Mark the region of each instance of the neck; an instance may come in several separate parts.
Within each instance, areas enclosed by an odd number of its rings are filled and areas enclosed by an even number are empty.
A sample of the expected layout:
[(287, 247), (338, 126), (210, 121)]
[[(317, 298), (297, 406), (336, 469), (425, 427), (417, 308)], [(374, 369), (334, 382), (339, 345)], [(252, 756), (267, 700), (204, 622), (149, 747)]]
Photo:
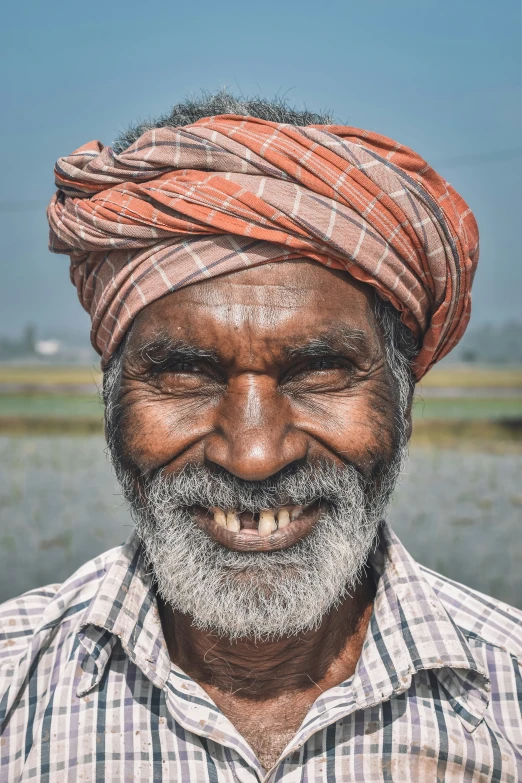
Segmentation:
[(276, 698), (284, 693), (307, 690), (313, 687), (324, 690), (341, 682), (353, 674), (360, 654), (372, 609), (375, 590), (372, 578), (367, 575), (351, 595), (326, 615), (318, 628), (303, 634), (271, 641), (256, 642), (250, 639), (229, 640), (194, 627), (189, 616), (181, 614), (158, 600), (163, 629), (171, 660), (196, 681), (203, 685), (227, 694), (250, 699), (265, 700)]

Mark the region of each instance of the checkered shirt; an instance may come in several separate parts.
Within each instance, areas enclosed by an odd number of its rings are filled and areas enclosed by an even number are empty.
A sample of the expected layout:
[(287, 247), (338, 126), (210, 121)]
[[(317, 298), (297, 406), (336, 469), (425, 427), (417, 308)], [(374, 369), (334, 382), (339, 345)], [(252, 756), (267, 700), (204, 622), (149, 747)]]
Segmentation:
[(133, 534), (127, 543), (88, 562), (63, 584), (31, 591), (0, 606), (0, 780), (4, 783), (26, 781), (141, 782), (179, 781), (253, 783), (257, 781), (327, 783), (338, 781), (384, 782), (495, 781), (514, 783), (522, 779), (522, 613), (418, 566), (385, 524), (372, 564), (378, 577), (374, 610), (355, 675), (318, 696), (298, 731), (271, 770), (264, 770), (246, 741), (198, 684), (170, 661), (161, 628), (155, 596), (139, 542)]

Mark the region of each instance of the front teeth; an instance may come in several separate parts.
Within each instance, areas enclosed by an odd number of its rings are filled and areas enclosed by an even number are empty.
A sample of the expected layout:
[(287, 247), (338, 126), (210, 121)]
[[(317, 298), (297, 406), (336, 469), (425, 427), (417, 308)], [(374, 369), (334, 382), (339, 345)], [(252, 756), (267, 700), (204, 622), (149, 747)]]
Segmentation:
[(278, 526), (279, 529), (283, 528), (289, 525), (291, 520), (290, 519), (290, 514), (288, 509), (284, 508), (279, 511), (277, 516)]
[(212, 507), (210, 510), (213, 514), (214, 520), (219, 526), (223, 527), (227, 527), (227, 517), (224, 511), (220, 508), (216, 507)]
[[(261, 510), (259, 514), (258, 533), (260, 536), (264, 537), (269, 535), (278, 529), (283, 529), (300, 516), (300, 515), (308, 506), (295, 506), (291, 507), (284, 507), (276, 511), (268, 509)], [(225, 512), (224, 510), (218, 507), (212, 507), (209, 511), (213, 514), (214, 520), (219, 526), (223, 527), (232, 532), (240, 532), (241, 528), (241, 522), (237, 510), (232, 509)]]
[(259, 519), (258, 532), (260, 536), (266, 536), (277, 530), (277, 523), (276, 523), (273, 511), (269, 510), (263, 510), (260, 512)]
[(237, 514), (233, 509), (227, 513), (226, 518), (226, 527), (228, 531), (235, 532), (239, 532), (241, 528), (240, 520)]

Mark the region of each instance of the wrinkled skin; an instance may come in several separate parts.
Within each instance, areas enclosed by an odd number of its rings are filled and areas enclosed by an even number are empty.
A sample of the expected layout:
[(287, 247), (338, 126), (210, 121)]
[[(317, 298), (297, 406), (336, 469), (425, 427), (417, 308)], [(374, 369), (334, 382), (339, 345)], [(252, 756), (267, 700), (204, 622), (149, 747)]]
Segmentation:
[[(125, 462), (140, 476), (160, 470), (176, 472), (189, 462), (217, 466), (244, 479), (261, 481), (297, 461), (317, 458), (350, 463), (367, 476), (383, 461), (389, 460), (396, 445), (393, 420), (397, 410), (393, 382), (384, 359), (383, 342), (372, 312), (373, 291), (344, 274), (303, 259), (247, 269), (184, 288), (150, 304), (136, 317), (125, 348), (121, 394), (122, 414), (119, 424), (119, 450)], [(231, 643), (194, 628), (189, 619), (160, 602), (160, 614), (171, 658), (203, 687), (251, 745), (266, 770), (272, 766), (320, 693), (353, 675), (371, 614), (375, 586), (368, 575), (354, 594), (326, 616), (319, 630), (298, 637), (255, 644), (246, 639)], [(249, 546), (268, 548), (282, 545), (256, 541)], [(220, 535), (213, 527), (208, 535)], [(233, 540), (220, 542), (235, 547)]]

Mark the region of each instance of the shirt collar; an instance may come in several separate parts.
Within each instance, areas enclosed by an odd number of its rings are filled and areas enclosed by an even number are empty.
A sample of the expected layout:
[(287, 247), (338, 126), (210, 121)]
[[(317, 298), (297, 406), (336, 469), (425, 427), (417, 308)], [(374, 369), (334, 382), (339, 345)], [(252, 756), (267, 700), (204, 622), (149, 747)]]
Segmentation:
[[(407, 690), (416, 671), (433, 670), (441, 687), (467, 729), (471, 732), (480, 722), (488, 705), (490, 687), (486, 673), (473, 654), (464, 637), (423, 575), (419, 567), (387, 525), (382, 523), (378, 545), (369, 560), (378, 578), (374, 608), (359, 662), (354, 677), (322, 695), (315, 703), (306, 723), (313, 721), (317, 731), (317, 718), (324, 715), (324, 721), (332, 722), (332, 713), (369, 707)], [(162, 632), (154, 587), (138, 537), (133, 533), (111, 566), (86, 611), (79, 631), (79, 640), (88, 654), (77, 694), (82, 695), (99, 683), (115, 642), (119, 639), (126, 654), (154, 685), (163, 690), (172, 667)]]
[(469, 730), (476, 727), (481, 720), (489, 702), (490, 684), (484, 667), (475, 657), (461, 631), (454, 622), (416, 563), (387, 524), (383, 522), (378, 545), (369, 562), (378, 575), (378, 583), (372, 616), (358, 666), (353, 679), (354, 694), (359, 706), (372, 703), (408, 689), (414, 673), (433, 670), (457, 713)]
[(87, 661), (77, 694), (82, 695), (96, 685), (102, 676), (114, 645), (118, 639), (128, 657), (156, 687), (163, 689), (169, 675), (171, 664), (161, 626), (155, 591), (150, 570), (147, 566), (139, 538), (133, 532), (121, 549), (117, 558), (111, 565), (86, 611), (80, 627), (79, 641), (89, 654), (91, 661)]
[(300, 730), (302, 744), (313, 728), (314, 732), (358, 709), (365, 709), (381, 703), (410, 689), (414, 675), (422, 671), (431, 672), (429, 690), (434, 696), (449, 700), (466, 729), (471, 732), (480, 724), (488, 705), (490, 696), (490, 683), (481, 663), (475, 658), (462, 633), (455, 624), (415, 562), (385, 522), (381, 526), (378, 546), (370, 557), (370, 564), (378, 579), (373, 611), (357, 667), (353, 677), (322, 694), (315, 702)]

